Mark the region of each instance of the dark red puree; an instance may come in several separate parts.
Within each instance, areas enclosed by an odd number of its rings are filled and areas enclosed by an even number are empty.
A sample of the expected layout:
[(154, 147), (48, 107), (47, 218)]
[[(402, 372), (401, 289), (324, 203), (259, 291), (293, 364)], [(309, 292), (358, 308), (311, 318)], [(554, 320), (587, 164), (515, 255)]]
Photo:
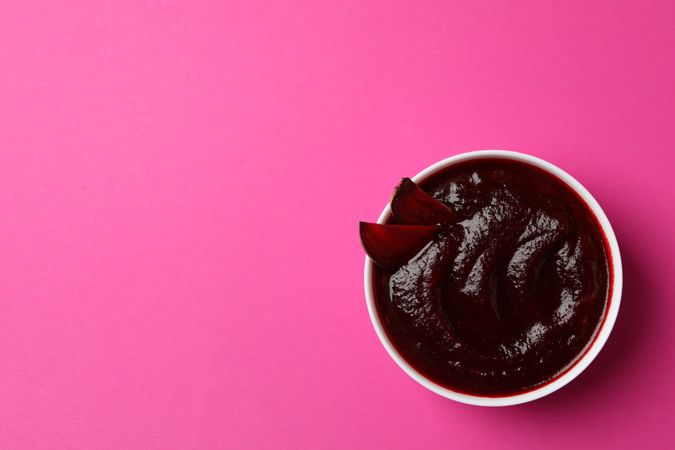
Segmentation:
[[(606, 241), (593, 213), (578, 195), (557, 178), (532, 166), (507, 160), (491, 159), (459, 164), (446, 169), (423, 181), (419, 187), (443, 204), (448, 214), (439, 216), (419, 202), (419, 215), (415, 215), (415, 202), (393, 200), (398, 217), (420, 217), (441, 223), (408, 223), (408, 228), (362, 224), (362, 238), (370, 255), (372, 245), (380, 245), (380, 229), (387, 239), (388, 230), (422, 236), (425, 241), (422, 248), (400, 262), (385, 260), (384, 268), (374, 264), (375, 297), (384, 328), (399, 353), (423, 375), (453, 390), (479, 395), (498, 396), (526, 391), (552, 380), (574, 364), (592, 342), (603, 319), (609, 296), (610, 274)], [(405, 179), (398, 191), (405, 198), (407, 191), (417, 189), (411, 181)], [(375, 227), (375, 244), (368, 243), (363, 227)], [(396, 217), (391, 217), (386, 224), (400, 224)]]

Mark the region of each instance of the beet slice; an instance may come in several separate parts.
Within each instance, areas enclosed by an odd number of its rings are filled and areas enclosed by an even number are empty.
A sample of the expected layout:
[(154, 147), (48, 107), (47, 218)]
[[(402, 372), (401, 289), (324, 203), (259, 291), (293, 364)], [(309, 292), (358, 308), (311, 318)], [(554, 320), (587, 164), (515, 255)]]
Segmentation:
[(360, 222), (360, 235), (363, 246), (367, 254), (380, 266), (386, 269), (395, 269), (405, 264), (425, 247), (437, 234), (443, 228), (439, 226), (393, 225), (387, 225), (372, 223)]
[(457, 216), (453, 210), (424, 191), (414, 182), (409, 178), (403, 178), (395, 190), (390, 203), (394, 217), (401, 223), (412, 225), (429, 225), (453, 223), (457, 221)]

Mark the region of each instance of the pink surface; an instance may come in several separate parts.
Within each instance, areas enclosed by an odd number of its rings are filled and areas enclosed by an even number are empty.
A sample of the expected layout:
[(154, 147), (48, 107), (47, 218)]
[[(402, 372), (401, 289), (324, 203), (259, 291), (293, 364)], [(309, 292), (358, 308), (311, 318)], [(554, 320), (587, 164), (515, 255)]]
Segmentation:
[[(446, 2), (167, 2), (3, 2), (0, 16), (0, 443), (10, 449), (413, 448), (664, 448), (672, 445), (675, 422), (675, 261), (675, 173), (675, 3), (667, 1), (470, 2)], [(363, 254), (357, 236), (357, 220), (376, 220), (397, 180), (451, 154), (476, 148), (505, 148), (529, 152), (566, 168), (592, 191), (612, 220), (624, 253), (625, 295), (616, 330), (596, 362), (567, 388), (536, 403), (503, 409), (468, 407), (440, 398), (411, 381), (384, 352), (368, 319), (362, 285)]]

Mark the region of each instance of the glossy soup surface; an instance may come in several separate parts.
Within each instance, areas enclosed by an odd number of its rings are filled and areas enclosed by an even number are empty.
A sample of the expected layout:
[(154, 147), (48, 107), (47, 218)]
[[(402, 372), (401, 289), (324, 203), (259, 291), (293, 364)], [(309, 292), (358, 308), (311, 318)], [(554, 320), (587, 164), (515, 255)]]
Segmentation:
[(606, 241), (592, 212), (576, 193), (555, 177), (531, 166), (506, 160), (480, 160), (452, 166), (423, 181), (420, 185), (424, 190), (454, 210), (459, 217), (459, 222), (446, 226), (415, 258), (393, 272), (374, 266), (375, 294), (378, 310), (386, 331), (396, 348), (409, 363), (425, 376), (451, 389), (476, 395), (499, 396), (526, 391), (554, 379), (577, 361), (593, 340), (603, 319), (609, 295), (610, 275)]

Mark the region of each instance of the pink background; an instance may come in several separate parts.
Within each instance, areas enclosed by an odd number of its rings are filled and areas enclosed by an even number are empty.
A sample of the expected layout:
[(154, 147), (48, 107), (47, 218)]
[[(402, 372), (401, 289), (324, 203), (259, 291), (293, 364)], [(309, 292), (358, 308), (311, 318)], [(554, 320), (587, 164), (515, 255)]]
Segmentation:
[[(5, 449), (426, 448), (663, 448), (673, 445), (675, 386), (675, 213), (675, 3), (670, 1), (528, 1), (380, 2), (356, 0), (328, 2), (212, 1), (1, 2), (0, 14), (0, 441)], [(596, 362), (570, 386), (536, 403), (501, 410), (459, 405), (430, 393), (409, 379), (386, 354), (368, 321), (362, 285), (363, 254), (357, 235), (357, 220), (375, 221), (396, 182), (447, 156), (476, 148), (504, 148), (533, 153), (567, 169), (592, 191), (612, 220), (624, 254), (625, 294), (616, 330)]]

